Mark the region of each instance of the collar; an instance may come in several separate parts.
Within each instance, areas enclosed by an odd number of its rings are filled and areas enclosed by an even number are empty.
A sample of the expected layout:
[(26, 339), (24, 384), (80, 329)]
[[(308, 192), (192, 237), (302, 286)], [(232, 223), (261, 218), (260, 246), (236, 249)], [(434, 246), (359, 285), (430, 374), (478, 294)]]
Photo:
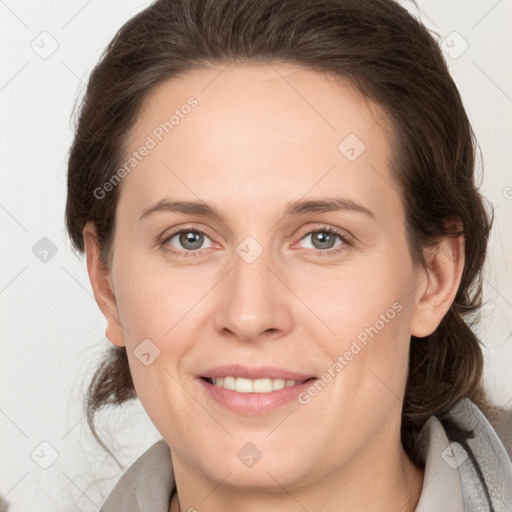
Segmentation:
[[(484, 510), (494, 512), (510, 512), (512, 508), (512, 460), (495, 431), (483, 414), (468, 398), (458, 403), (443, 420), (432, 416), (424, 426), (421, 435), (425, 437), (425, 471), (422, 492), (415, 512), (434, 512), (449, 510), (453, 512), (474, 512)], [(154, 444), (146, 451), (126, 470), (112, 490), (101, 508), (101, 512), (141, 512), (149, 510), (153, 512), (169, 512), (170, 499), (176, 488), (171, 455), (168, 443), (163, 439)], [(458, 435), (457, 427), (473, 430), (473, 436), (466, 440)]]

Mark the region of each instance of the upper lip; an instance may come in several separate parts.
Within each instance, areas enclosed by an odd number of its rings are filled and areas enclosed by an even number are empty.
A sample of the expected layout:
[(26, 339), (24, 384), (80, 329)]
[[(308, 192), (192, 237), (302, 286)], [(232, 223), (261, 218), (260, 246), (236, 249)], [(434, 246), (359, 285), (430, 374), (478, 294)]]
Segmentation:
[(304, 381), (315, 376), (280, 368), (267, 366), (263, 367), (257, 367), (253, 368), (235, 364), (231, 365), (224, 365), (207, 370), (199, 377), (216, 378), (229, 376), (240, 377), (254, 380), (263, 378), (293, 380), (296, 381)]

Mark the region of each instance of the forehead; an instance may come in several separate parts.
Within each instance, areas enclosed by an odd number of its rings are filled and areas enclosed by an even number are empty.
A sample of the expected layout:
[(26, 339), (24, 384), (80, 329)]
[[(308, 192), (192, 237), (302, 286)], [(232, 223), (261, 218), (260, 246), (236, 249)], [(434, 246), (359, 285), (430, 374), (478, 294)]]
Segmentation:
[(345, 82), (295, 65), (274, 63), (257, 65), (232, 65), (197, 69), (163, 82), (146, 99), (139, 117), (127, 138), (128, 151), (125, 160), (144, 145), (152, 147), (124, 177), (122, 197), (130, 196), (130, 206), (139, 211), (166, 195), (224, 204), (236, 204), (248, 208), (252, 201), (275, 199), (275, 205), (307, 195), (323, 195), (334, 190), (364, 199), (370, 194), (385, 207), (389, 201), (397, 200), (396, 188), (389, 170), (391, 126), (382, 109), (372, 101), (365, 99)]

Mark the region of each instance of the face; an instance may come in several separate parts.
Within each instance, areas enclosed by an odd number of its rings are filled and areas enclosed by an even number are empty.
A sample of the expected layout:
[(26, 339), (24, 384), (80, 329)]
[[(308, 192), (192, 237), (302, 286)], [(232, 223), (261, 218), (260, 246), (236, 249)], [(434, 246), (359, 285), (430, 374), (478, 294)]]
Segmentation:
[[(406, 238), (404, 210), (391, 170), (390, 126), (381, 108), (357, 95), (352, 89), (320, 74), (289, 64), (200, 69), (164, 83), (152, 93), (127, 141), (127, 168), (117, 209), (110, 280), (115, 299), (116, 315), (123, 329), (110, 328), (109, 339), (117, 345), (125, 345), (137, 394), (150, 418), (170, 446), (175, 464), (213, 480), (228, 474), (227, 484), (269, 488), (269, 473), (285, 487), (318, 480), (350, 468), (369, 467), (377, 456), (398, 448), (400, 420), (407, 371), (409, 343), (421, 279), (412, 262)], [(224, 389), (204, 379), (224, 375), (223, 384), (236, 390)], [(252, 377), (255, 382), (228, 377)]]

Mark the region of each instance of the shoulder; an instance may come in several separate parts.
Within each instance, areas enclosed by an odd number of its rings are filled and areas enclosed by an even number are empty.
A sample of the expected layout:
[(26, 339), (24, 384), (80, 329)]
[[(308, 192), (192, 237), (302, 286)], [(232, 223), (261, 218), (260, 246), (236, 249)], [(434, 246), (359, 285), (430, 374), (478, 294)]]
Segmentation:
[(464, 427), (474, 431), (474, 435), (480, 438), (489, 437), (503, 449), (512, 461), (512, 409), (492, 404), (481, 409), (473, 402), (469, 398), (459, 402), (450, 412), (450, 416), (459, 424)]
[(458, 470), (464, 497), (465, 510), (485, 510), (489, 508), (496, 511), (509, 510), (511, 508), (501, 508), (504, 503), (508, 507), (512, 504), (512, 459), (510, 441), (512, 418), (511, 412), (494, 406), (486, 408), (485, 412), (469, 399), (464, 399), (454, 406), (447, 417), (439, 418), (444, 427), (450, 443), (450, 449), (453, 453), (452, 462)]
[(512, 409), (499, 408), (495, 407), (488, 418), (490, 423), (494, 429), (512, 461)]
[(168, 512), (169, 501), (174, 485), (174, 476), (170, 451), (168, 444), (163, 439), (158, 441), (143, 453), (123, 474), (115, 485), (101, 508), (101, 512), (112, 512), (122, 510), (126, 512), (140, 512), (144, 510), (151, 510), (155, 512)]
[(512, 415), (509, 411), (495, 407), (487, 407), (485, 413), (469, 399), (459, 401), (447, 414), (431, 417), (421, 432), (425, 456), (425, 465), (424, 486), (415, 512), (429, 512), (433, 510), (449, 510), (453, 512), (461, 512), (469, 510), (492, 510), (501, 512), (510, 511), (512, 502), (512, 462), (510, 440), (512, 428)]

